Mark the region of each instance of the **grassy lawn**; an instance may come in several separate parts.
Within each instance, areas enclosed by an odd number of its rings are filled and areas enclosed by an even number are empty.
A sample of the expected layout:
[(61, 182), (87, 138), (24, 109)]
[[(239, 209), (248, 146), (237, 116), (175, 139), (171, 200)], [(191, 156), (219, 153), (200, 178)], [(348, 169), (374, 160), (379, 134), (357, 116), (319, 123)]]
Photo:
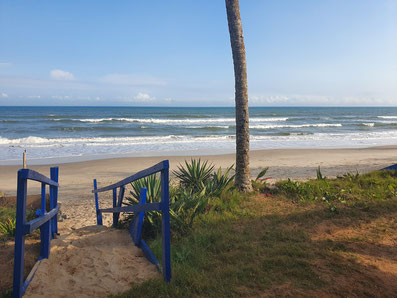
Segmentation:
[[(270, 190), (260, 186), (255, 194), (244, 196), (233, 195), (214, 200), (210, 211), (197, 217), (190, 233), (183, 236), (175, 234), (172, 240), (172, 256), (173, 276), (171, 284), (166, 284), (160, 279), (133, 286), (130, 291), (118, 297), (189, 297), (193, 296), (212, 297), (253, 296), (360, 296), (393, 297), (397, 292), (397, 184), (397, 178), (394, 172), (376, 172), (365, 175), (348, 175), (335, 179), (319, 179), (303, 183), (284, 181), (278, 183), (278, 188)], [(161, 239), (154, 239), (150, 245), (161, 260)]]

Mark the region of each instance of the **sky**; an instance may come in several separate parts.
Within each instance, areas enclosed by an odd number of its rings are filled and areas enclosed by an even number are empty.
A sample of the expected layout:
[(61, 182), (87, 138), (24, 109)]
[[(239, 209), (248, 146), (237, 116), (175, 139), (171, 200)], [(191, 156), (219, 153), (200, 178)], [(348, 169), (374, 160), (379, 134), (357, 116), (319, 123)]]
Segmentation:
[[(0, 105), (169, 106), (234, 106), (234, 82), (233, 65), (224, 0), (172, 0), (84, 1), (0, 0)], [(248, 76), (249, 102), (251, 106), (397, 106), (397, 0), (239, 0), (246, 48)]]

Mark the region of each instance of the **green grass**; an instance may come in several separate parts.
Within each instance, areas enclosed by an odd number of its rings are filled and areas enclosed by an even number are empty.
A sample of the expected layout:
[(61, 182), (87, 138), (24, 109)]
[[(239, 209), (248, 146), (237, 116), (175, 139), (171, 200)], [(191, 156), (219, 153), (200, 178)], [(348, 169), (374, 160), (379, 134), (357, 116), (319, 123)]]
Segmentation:
[[(362, 265), (356, 256), (357, 250), (353, 244), (363, 249), (369, 247), (384, 236), (396, 236), (394, 220), (397, 214), (397, 197), (394, 189), (397, 184), (397, 178), (394, 172), (376, 172), (361, 176), (349, 175), (336, 179), (319, 179), (291, 186), (292, 181), (279, 183), (280, 194), (269, 197), (265, 194), (249, 195), (241, 195), (234, 191), (224, 194), (218, 199), (213, 201), (213, 207), (210, 212), (201, 215), (195, 220), (192, 232), (185, 237), (174, 235), (172, 242), (172, 282), (168, 285), (160, 279), (156, 279), (132, 286), (131, 290), (118, 297), (222, 297), (266, 295), (275, 296), (283, 295), (318, 296), (331, 294), (345, 296), (380, 295), (379, 288), (386, 290), (379, 281), (379, 272), (372, 268)], [(361, 237), (339, 238), (327, 238), (327, 232), (317, 239), (314, 235), (330, 225), (339, 229), (356, 229)], [(322, 198), (327, 190), (333, 196), (331, 202), (337, 207), (338, 212), (333, 212)], [(157, 238), (149, 244), (161, 261), (161, 239)], [(363, 226), (384, 219), (383, 227), (370, 229)], [(288, 187), (298, 187), (298, 193), (287, 192)], [(389, 248), (379, 246), (381, 252)], [(344, 287), (341, 281), (350, 281)], [(280, 186), (284, 183), (287, 187)]]
[[(9, 240), (13, 239), (13, 238), (15, 234), (15, 223), (16, 211), (16, 207), (9, 207), (1, 206), (0, 209), (0, 240), (6, 241)], [(35, 210), (31, 210), (27, 209), (27, 221), (29, 221), (35, 218)]]

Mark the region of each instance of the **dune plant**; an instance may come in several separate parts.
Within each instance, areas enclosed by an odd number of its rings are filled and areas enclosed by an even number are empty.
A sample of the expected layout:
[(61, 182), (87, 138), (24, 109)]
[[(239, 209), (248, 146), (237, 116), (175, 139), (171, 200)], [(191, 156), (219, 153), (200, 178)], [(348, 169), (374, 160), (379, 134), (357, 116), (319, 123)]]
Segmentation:
[(0, 232), (4, 235), (8, 237), (12, 237), (15, 236), (16, 223), (16, 219), (9, 218), (4, 222), (0, 223)]
[(322, 175), (321, 169), (319, 165), (316, 171), (317, 180), (325, 180), (326, 178), (326, 177)]
[[(142, 188), (147, 188), (147, 197), (146, 201), (149, 203), (155, 202), (159, 202), (161, 197), (161, 179), (155, 174), (135, 181), (131, 183), (132, 190), (130, 192), (131, 197), (126, 198), (127, 202), (125, 203), (128, 205), (135, 204), (139, 203), (140, 197), (140, 193)], [(130, 204), (126, 203), (129, 202)]]
[[(161, 199), (161, 178), (155, 174), (135, 181), (130, 183), (131, 187), (130, 195), (125, 197), (124, 205), (135, 205), (139, 204), (140, 200), (140, 194), (142, 188), (147, 188), (147, 193), (146, 202), (148, 203), (159, 202)], [(154, 237), (161, 226), (161, 213), (158, 211), (150, 211), (145, 213), (144, 225), (143, 228), (145, 235), (150, 237)], [(131, 214), (125, 219), (128, 221), (135, 215)]]
[(194, 192), (198, 192), (202, 190), (205, 186), (208, 181), (211, 177), (214, 165), (208, 163), (208, 161), (202, 162), (201, 163), (201, 159), (195, 160), (197, 159), (191, 159), (190, 162), (185, 161), (185, 165), (179, 165), (177, 170), (172, 172), (180, 181), (180, 186), (191, 189)]
[(225, 172), (222, 173), (222, 169), (220, 167), (217, 171), (212, 173), (212, 174), (205, 185), (205, 193), (210, 196), (218, 196), (228, 187), (233, 183), (235, 175), (230, 175), (230, 173), (233, 169), (233, 165), (228, 168), (227, 168)]

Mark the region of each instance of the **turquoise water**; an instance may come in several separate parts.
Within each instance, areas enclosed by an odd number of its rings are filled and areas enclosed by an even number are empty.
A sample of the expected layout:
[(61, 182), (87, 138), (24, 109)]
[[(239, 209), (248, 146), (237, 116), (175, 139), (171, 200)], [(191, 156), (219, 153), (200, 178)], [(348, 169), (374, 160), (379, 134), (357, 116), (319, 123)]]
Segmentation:
[[(110, 107), (0, 107), (0, 161), (19, 160), (23, 150), (27, 150), (29, 159), (86, 156), (92, 158), (99, 155), (130, 155), (192, 154), (201, 152), (215, 154), (234, 152), (234, 134), (235, 130), (234, 115), (234, 108), (176, 108)], [(256, 107), (250, 109), (251, 149), (286, 148), (331, 148), (362, 147), (397, 144), (397, 108), (268, 108)]]

